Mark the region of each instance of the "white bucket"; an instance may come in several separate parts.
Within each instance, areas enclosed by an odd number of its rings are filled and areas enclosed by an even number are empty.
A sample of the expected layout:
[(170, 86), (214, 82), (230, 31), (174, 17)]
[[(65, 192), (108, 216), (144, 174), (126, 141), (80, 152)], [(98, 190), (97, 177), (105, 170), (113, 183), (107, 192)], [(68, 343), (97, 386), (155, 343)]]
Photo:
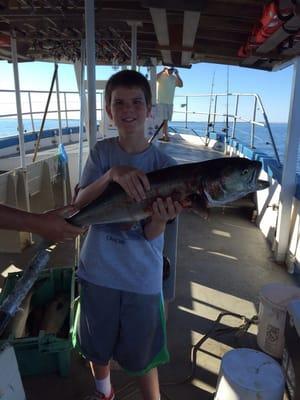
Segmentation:
[(265, 352), (278, 359), (282, 358), (284, 343), (284, 333), (287, 307), (290, 301), (296, 299), (300, 299), (300, 288), (293, 286), (273, 283), (267, 285), (262, 288), (260, 293), (259, 316), (257, 342), (259, 347)]
[(214, 400), (283, 400), (285, 382), (283, 373), (279, 364), (269, 356), (261, 352), (246, 348), (232, 350), (226, 353), (223, 357), (221, 364), (218, 380), (217, 389)]

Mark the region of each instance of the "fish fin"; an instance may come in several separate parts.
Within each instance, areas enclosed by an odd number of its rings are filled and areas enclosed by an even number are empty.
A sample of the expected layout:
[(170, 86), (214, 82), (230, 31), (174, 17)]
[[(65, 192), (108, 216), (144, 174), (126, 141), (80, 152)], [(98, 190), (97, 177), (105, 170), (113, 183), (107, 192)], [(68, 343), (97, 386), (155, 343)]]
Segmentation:
[(205, 219), (208, 219), (209, 215), (209, 212), (207, 200), (205, 196), (197, 194), (194, 194), (188, 197), (191, 202), (191, 208), (196, 214)]

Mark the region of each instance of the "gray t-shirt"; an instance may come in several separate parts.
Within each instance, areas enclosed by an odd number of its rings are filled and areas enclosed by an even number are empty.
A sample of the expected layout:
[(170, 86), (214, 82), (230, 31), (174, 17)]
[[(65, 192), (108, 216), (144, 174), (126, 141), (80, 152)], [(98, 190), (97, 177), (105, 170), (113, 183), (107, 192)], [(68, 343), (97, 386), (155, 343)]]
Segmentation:
[[(152, 240), (146, 240), (143, 231), (143, 220), (125, 231), (121, 225), (94, 225), (90, 227), (81, 251), (78, 272), (79, 277), (89, 282), (107, 287), (146, 294), (160, 293), (162, 289), (162, 269), (163, 233)], [(176, 164), (175, 160), (162, 152), (154, 145), (150, 145), (145, 151), (135, 154), (128, 154), (119, 146), (118, 138), (110, 138), (98, 142), (91, 151), (83, 172), (80, 182), (80, 187), (85, 187), (101, 176), (113, 166), (120, 165), (136, 167), (146, 173)]]

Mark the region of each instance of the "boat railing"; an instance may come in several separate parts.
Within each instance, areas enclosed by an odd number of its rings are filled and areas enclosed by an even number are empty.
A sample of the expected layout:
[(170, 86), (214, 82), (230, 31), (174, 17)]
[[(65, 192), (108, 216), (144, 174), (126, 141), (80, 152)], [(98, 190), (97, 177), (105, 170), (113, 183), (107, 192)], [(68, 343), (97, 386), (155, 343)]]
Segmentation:
[[(256, 129), (257, 126), (265, 128), (268, 138), (272, 146), (275, 157), (280, 166), (281, 164), (273, 134), (261, 99), (259, 95), (255, 93), (210, 93), (206, 94), (187, 95), (183, 96), (177, 95), (174, 100), (174, 107), (173, 120), (176, 121), (180, 120), (186, 128), (190, 127), (190, 123), (199, 122), (203, 135), (209, 138), (211, 134), (220, 130), (224, 133), (227, 142), (230, 139), (240, 140), (239, 133), (239, 123), (243, 123), (243, 130), (246, 124), (250, 128), (243, 139), (251, 149), (255, 149), (257, 140)], [(61, 125), (68, 128), (72, 120), (76, 120), (79, 125), (80, 111), (80, 99), (78, 91), (60, 91), (59, 101), (60, 105), (58, 105), (56, 92), (53, 92), (47, 114), (47, 121), (52, 120), (58, 120), (61, 114)], [(49, 91), (29, 90), (21, 90), (22, 104), (22, 116), (30, 120), (31, 130), (34, 132), (40, 128), (35, 125), (40, 114), (42, 117), (45, 112), (43, 108), (46, 102)], [(15, 111), (15, 90), (10, 90), (0, 89), (0, 106), (7, 111), (4, 115), (0, 113), (0, 120), (6, 118), (17, 119), (17, 115)], [(97, 121), (103, 120), (103, 108), (104, 102), (102, 90), (96, 90), (96, 99)], [(200, 129), (192, 129), (195, 134)]]
[[(191, 128), (191, 123), (199, 122), (200, 130), (201, 134), (209, 138), (211, 133), (215, 133), (221, 130), (224, 133), (227, 143), (230, 138), (240, 142), (238, 123), (243, 123), (243, 129), (246, 123), (249, 127), (249, 131), (243, 141), (247, 140), (245, 144), (252, 149), (256, 149), (256, 142), (257, 138), (256, 131), (257, 126), (264, 128), (272, 146), (275, 158), (280, 166), (281, 164), (273, 133), (264, 107), (261, 99), (259, 95), (255, 93), (212, 93), (204, 94), (184, 96), (175, 96), (174, 107), (173, 120), (178, 120), (178, 117), (184, 125), (186, 129)], [(197, 134), (198, 129), (192, 129), (192, 131)]]
[[(80, 113), (80, 102), (79, 93), (76, 91), (59, 91), (60, 107), (57, 103), (57, 96), (55, 91), (53, 91), (50, 103), (50, 107), (47, 111), (47, 120), (59, 120), (59, 112), (60, 110), (62, 124), (68, 128), (72, 120), (76, 120), (79, 121)], [(22, 102), (22, 117), (30, 119), (30, 123), (31, 129), (26, 129), (27, 133), (29, 131), (35, 132), (40, 128), (36, 126), (37, 117), (44, 115), (47, 98), (49, 91), (31, 90), (20, 90)], [(0, 113), (0, 121), (5, 118), (17, 120), (15, 101), (15, 90), (0, 89), (0, 107), (8, 111), (5, 113)], [(103, 108), (103, 91), (96, 91), (97, 120), (101, 120)]]

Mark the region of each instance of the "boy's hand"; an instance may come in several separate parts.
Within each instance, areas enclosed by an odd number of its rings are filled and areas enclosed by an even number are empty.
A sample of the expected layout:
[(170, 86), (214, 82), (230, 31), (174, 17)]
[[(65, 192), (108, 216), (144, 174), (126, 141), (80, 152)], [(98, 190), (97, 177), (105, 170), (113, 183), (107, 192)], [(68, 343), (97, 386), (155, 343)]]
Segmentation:
[(177, 201), (173, 201), (171, 197), (168, 197), (165, 201), (160, 198), (159, 198), (154, 202), (152, 207), (153, 211), (152, 217), (150, 221), (160, 223), (165, 223), (170, 220), (174, 219), (182, 210), (183, 208), (181, 204)]
[(142, 171), (132, 167), (128, 166), (116, 166), (111, 168), (110, 173), (110, 179), (115, 182), (119, 184), (131, 198), (138, 202), (143, 201), (146, 197), (146, 191), (150, 189), (150, 184), (147, 175)]

